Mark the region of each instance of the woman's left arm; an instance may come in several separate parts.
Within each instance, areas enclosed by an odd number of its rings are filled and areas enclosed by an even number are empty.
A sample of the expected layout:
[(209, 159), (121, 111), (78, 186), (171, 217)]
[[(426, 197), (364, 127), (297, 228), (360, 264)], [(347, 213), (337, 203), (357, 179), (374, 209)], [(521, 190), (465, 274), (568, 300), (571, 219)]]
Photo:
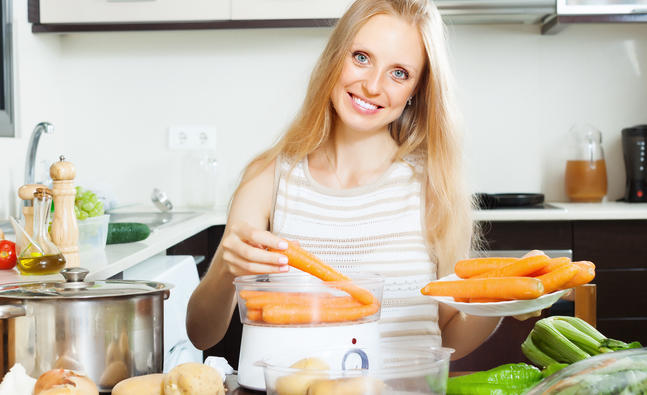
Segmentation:
[(439, 325), (441, 332), (443, 346), (452, 348), (456, 351), (452, 354), (451, 360), (455, 360), (463, 357), (470, 353), (483, 343), (496, 329), (501, 321), (501, 317), (489, 317), (473, 316), (464, 314), (455, 309), (444, 304), (439, 303)]

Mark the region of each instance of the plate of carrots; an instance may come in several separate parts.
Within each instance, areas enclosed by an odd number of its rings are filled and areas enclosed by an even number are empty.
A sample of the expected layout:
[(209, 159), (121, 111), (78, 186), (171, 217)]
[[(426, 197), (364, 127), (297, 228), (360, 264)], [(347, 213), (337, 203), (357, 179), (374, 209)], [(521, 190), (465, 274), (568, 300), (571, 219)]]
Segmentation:
[(595, 265), (588, 261), (572, 262), (569, 258), (563, 257), (550, 258), (544, 254), (520, 258), (494, 257), (468, 259), (457, 262), (455, 266), (455, 273), (431, 282), (421, 289), (421, 293), (453, 307), (467, 314), (481, 316), (510, 316), (523, 314), (547, 308), (553, 304), (571, 288), (588, 283), (595, 277)]

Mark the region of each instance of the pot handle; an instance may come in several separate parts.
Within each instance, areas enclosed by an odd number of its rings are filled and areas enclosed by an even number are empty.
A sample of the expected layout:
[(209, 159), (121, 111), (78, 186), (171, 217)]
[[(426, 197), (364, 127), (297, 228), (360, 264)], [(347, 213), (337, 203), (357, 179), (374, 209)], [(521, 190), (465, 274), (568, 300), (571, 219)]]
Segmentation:
[(5, 319), (14, 318), (26, 315), (26, 308), (22, 305), (15, 305), (9, 304), (11, 305), (0, 305), (0, 319)]

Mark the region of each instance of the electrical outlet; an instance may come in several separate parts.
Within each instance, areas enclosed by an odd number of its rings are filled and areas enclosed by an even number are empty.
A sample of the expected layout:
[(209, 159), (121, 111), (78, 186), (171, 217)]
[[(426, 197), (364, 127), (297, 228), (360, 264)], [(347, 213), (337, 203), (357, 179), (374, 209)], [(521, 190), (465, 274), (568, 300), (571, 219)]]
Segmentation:
[(172, 150), (215, 150), (216, 144), (216, 127), (200, 125), (183, 125), (181, 126), (173, 126), (169, 128), (168, 139), (168, 147)]

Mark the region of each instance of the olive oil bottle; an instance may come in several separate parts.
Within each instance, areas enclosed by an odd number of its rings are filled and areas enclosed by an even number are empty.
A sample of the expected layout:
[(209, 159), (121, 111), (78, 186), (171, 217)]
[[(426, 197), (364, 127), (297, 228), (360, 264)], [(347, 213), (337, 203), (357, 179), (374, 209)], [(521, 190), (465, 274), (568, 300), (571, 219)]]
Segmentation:
[(51, 240), (48, 233), (48, 222), (52, 199), (52, 195), (51, 190), (44, 188), (37, 188), (35, 192), (33, 201), (34, 211), (33, 237), (19, 253), (17, 267), (21, 274), (26, 275), (38, 275), (55, 274), (64, 268), (66, 262), (64, 257), (56, 246)]

